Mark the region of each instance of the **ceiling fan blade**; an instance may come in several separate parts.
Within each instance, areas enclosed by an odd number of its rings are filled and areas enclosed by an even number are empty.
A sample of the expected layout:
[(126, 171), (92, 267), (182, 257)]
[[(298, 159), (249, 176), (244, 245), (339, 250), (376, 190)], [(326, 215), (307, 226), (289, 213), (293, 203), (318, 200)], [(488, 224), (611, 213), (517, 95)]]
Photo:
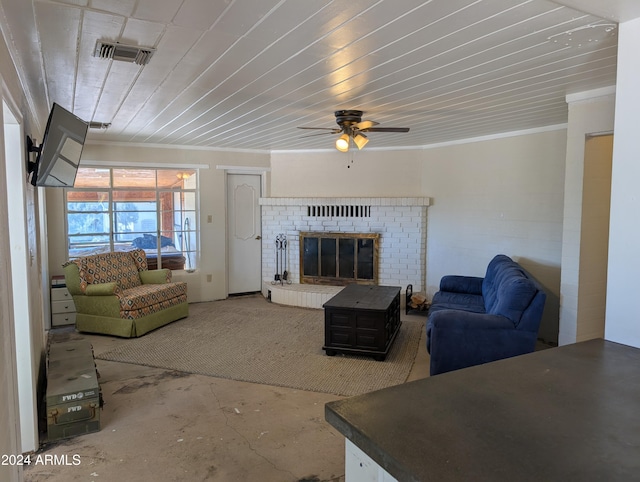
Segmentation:
[(304, 135), (305, 136), (300, 136), (300, 138), (304, 138), (322, 135), (331, 134), (336, 134), (342, 131), (334, 130), (333, 130), (330, 132), (324, 132), (312, 134)]
[(371, 127), (373, 128), (361, 129), (361, 131), (370, 132), (409, 132), (410, 128), (406, 127)]
[(374, 121), (368, 120), (364, 120), (352, 126), (355, 128), (362, 131), (362, 130), (371, 128), (372, 127), (379, 124), (379, 123)]
[(296, 128), (300, 129), (319, 130), (328, 130), (340, 132), (338, 131), (341, 131), (335, 128), (316, 127), (301, 127), (299, 126)]

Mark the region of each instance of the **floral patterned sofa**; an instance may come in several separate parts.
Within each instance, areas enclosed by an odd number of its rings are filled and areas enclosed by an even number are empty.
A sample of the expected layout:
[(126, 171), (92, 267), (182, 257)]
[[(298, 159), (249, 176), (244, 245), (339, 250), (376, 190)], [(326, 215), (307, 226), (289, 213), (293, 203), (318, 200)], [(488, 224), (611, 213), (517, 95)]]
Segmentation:
[(176, 320), (188, 316), (187, 287), (186, 282), (171, 282), (171, 273), (170, 269), (148, 270), (146, 255), (143, 249), (136, 249), (131, 251), (103, 253), (74, 259), (63, 265), (67, 288), (72, 296), (76, 307), (76, 330), (83, 332), (97, 333), (125, 337), (136, 337)]

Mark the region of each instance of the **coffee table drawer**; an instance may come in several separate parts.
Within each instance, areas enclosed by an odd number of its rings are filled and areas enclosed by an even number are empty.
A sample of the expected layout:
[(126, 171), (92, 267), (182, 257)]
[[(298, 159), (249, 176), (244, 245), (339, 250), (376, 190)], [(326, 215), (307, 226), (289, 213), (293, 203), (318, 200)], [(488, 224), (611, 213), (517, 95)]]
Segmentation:
[(352, 328), (354, 321), (354, 314), (350, 313), (330, 312), (327, 316), (326, 322), (332, 327), (343, 327)]
[(335, 329), (330, 331), (329, 336), (330, 337), (329, 342), (330, 345), (336, 347), (350, 347), (354, 345), (354, 341), (353, 332), (350, 330), (339, 330)]
[(378, 332), (374, 331), (364, 332), (359, 330), (356, 334), (356, 339), (355, 348), (367, 350), (379, 350), (384, 347), (384, 342), (387, 340), (380, 340), (382, 338)]

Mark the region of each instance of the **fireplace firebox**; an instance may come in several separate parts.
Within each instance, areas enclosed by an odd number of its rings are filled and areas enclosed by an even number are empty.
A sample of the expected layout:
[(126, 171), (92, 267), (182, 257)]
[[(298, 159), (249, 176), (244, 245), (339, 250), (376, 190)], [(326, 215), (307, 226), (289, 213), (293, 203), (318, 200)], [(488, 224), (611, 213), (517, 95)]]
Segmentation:
[(300, 232), (300, 283), (332, 285), (345, 285), (353, 283), (369, 285), (378, 285), (378, 271), (379, 233), (348, 233), (326, 232)]

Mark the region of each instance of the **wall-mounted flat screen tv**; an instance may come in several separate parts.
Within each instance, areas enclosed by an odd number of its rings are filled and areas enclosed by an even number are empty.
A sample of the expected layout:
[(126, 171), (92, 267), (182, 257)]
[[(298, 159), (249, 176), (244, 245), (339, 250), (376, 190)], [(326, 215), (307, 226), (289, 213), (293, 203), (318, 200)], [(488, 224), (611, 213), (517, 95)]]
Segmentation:
[[(37, 152), (36, 162), (28, 169), (32, 172), (31, 184), (35, 186), (56, 187), (72, 187), (74, 184), (88, 128), (88, 123), (79, 118), (58, 104), (54, 102), (49, 116), (42, 143), (39, 147), (28, 146), (28, 151)], [(31, 144), (30, 138), (26, 141)]]

